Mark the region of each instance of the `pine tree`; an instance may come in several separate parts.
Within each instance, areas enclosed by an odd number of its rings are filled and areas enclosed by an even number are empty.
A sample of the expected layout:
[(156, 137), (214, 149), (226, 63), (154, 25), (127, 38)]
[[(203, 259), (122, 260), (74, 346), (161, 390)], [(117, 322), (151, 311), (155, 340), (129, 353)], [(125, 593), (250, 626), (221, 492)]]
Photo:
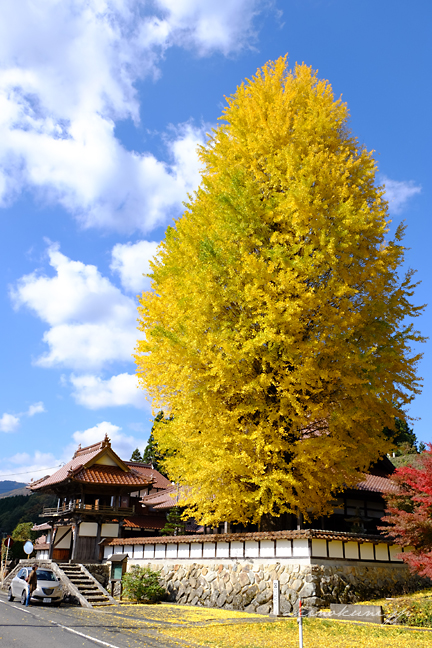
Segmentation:
[(169, 422), (170, 419), (165, 419), (163, 411), (160, 411), (155, 417), (146, 448), (144, 450), (142, 460), (145, 463), (150, 464), (163, 475), (166, 476), (166, 471), (163, 464), (165, 455), (159, 451), (159, 447), (154, 437), (155, 431), (158, 425), (163, 425)]
[(142, 457), (140, 452), (138, 448), (136, 448), (133, 452), (131, 456), (130, 461), (135, 462), (141, 462), (143, 461), (143, 457)]
[(408, 422), (397, 417), (396, 416), (392, 429), (386, 428), (383, 431), (386, 438), (391, 440), (396, 446), (396, 456), (400, 456), (406, 454), (417, 454), (425, 450), (425, 446), (423, 442), (419, 442), (413, 428), (410, 428)]
[(175, 506), (170, 509), (167, 515), (167, 521), (163, 529), (160, 530), (161, 535), (175, 535), (173, 536), (182, 535), (185, 533), (185, 523), (182, 517), (182, 508)]
[(394, 240), (387, 241), (388, 211), (383, 188), (375, 185), (376, 166), (372, 154), (359, 144), (348, 128), (348, 108), (335, 98), (328, 82), (319, 80), (307, 65), (296, 65), (294, 72), (287, 71), (285, 58), (264, 66), (229, 99), (222, 118), (225, 122), (212, 132), (207, 145), (201, 148), (202, 182), (182, 217), (167, 231), (152, 267), (152, 291), (141, 295), (139, 313), (144, 339), (138, 342), (136, 360), (141, 384), (152, 397), (154, 408), (163, 408), (174, 420), (155, 428), (154, 437), (162, 454), (170, 479), (181, 485), (187, 515), (214, 527), (222, 520), (244, 523), (287, 512), (302, 512), (307, 518), (330, 511), (330, 493), (356, 483), (360, 473), (392, 446), (381, 430), (392, 427), (395, 417), (406, 419), (406, 408), (420, 388), (416, 367), (419, 356), (411, 353), (410, 345), (422, 339), (409, 322), (422, 310), (412, 305), (412, 272), (401, 278), (398, 273), (404, 261), (403, 226), (397, 228)]

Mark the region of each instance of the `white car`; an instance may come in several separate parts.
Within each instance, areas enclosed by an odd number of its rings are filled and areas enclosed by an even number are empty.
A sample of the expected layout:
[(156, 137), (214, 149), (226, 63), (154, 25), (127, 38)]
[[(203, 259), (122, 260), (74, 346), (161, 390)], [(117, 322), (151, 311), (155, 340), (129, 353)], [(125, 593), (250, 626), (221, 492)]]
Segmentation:
[[(30, 601), (50, 604), (59, 606), (63, 599), (63, 591), (61, 583), (58, 580), (52, 570), (45, 568), (37, 568), (37, 588), (33, 591)], [(22, 604), (25, 605), (28, 591), (28, 585), (25, 580), (31, 571), (31, 567), (23, 567), (11, 581), (7, 597), (10, 602), (15, 598), (19, 598)]]

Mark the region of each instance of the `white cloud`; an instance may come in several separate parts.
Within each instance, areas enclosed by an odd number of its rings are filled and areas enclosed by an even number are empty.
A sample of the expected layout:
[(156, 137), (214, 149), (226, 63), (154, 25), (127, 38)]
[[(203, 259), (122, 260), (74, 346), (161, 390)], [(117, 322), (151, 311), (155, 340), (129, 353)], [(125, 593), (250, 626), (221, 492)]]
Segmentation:
[(196, 49), (202, 55), (206, 55), (213, 51), (218, 50), (227, 55), (232, 52), (249, 46), (255, 38), (252, 21), (257, 14), (259, 5), (264, 4), (255, 0), (220, 0), (216, 2), (212, 0), (158, 0), (158, 5), (166, 10), (166, 20), (170, 29), (172, 43)]
[(43, 413), (47, 410), (45, 410), (43, 402), (40, 401), (40, 402), (30, 405), (28, 411), (26, 412), (27, 416), (31, 417), (39, 413)]
[(389, 211), (392, 213), (398, 214), (403, 211), (408, 201), (415, 195), (421, 193), (421, 186), (416, 185), (413, 181), (398, 181), (392, 180), (385, 176), (382, 176), (380, 180), (385, 186), (385, 198), (389, 203)]
[(0, 431), (7, 432), (7, 433), (16, 431), (18, 429), (22, 417), (25, 416), (31, 417), (38, 413), (46, 412), (43, 402), (39, 402), (29, 406), (29, 409), (25, 412), (20, 413), (16, 415), (5, 413), (3, 415), (0, 419)]
[(113, 450), (124, 460), (129, 460), (132, 453), (135, 448), (144, 448), (147, 441), (132, 436), (128, 436), (123, 433), (121, 428), (106, 421), (103, 421), (95, 426), (83, 431), (77, 431), (72, 435), (75, 442), (84, 446), (90, 445), (99, 442), (107, 435), (110, 439)]
[(44, 452), (36, 450), (32, 455), (25, 452), (18, 453), (8, 458), (3, 457), (0, 470), (0, 479), (6, 479), (20, 482), (27, 483), (32, 479), (36, 480), (46, 475), (51, 474), (57, 470), (63, 462), (51, 453)]
[(26, 161), (26, 176), (22, 182), (38, 189), (44, 199), (58, 202), (77, 217), (85, 227), (106, 228), (124, 232), (139, 230), (145, 232), (166, 222), (169, 217), (178, 212), (188, 193), (197, 187), (199, 182), (199, 164), (195, 149), (204, 139), (204, 130), (190, 126), (173, 131), (175, 140), (168, 146), (173, 163), (169, 164), (159, 161), (149, 153), (139, 154), (125, 150), (114, 136), (114, 123), (106, 121), (97, 115), (81, 123), (72, 137), (60, 139), (24, 131), (24, 135), (17, 131), (6, 136), (12, 138), (14, 151), (19, 151), (19, 158)]
[(136, 375), (125, 373), (113, 376), (106, 380), (94, 375), (71, 376), (70, 380), (74, 388), (73, 395), (77, 403), (91, 409), (97, 409), (105, 407), (120, 406), (127, 405), (139, 408), (145, 408), (149, 409), (149, 405), (146, 400), (143, 391), (139, 388)]
[(136, 306), (133, 300), (125, 295), (106, 278), (101, 275), (95, 266), (71, 260), (60, 252), (57, 245), (51, 245), (48, 249), (49, 262), (56, 272), (56, 276), (50, 277), (36, 273), (23, 276), (10, 291), (11, 297), (15, 308), (25, 306), (35, 313), (40, 319), (51, 326), (42, 338), (49, 348), (48, 352), (37, 359), (36, 364), (46, 367), (63, 366), (75, 369), (98, 369), (106, 364), (116, 361), (130, 361), (139, 334), (136, 329)]
[(72, 441), (65, 446), (58, 457), (51, 453), (37, 450), (32, 454), (25, 452), (17, 453), (10, 457), (2, 457), (0, 472), (0, 479), (7, 479), (27, 483), (53, 473), (71, 459), (79, 443), (83, 447), (103, 440), (106, 433), (111, 440), (112, 446), (121, 459), (128, 460), (134, 449), (138, 447), (142, 452), (147, 442), (143, 437), (136, 437), (124, 434), (121, 428), (107, 421), (104, 421), (83, 431), (76, 431), (72, 436)]
[(138, 293), (150, 288), (150, 280), (145, 275), (150, 272), (149, 262), (155, 255), (158, 244), (157, 242), (143, 240), (136, 243), (120, 244), (115, 245), (112, 251), (112, 258), (111, 269), (119, 274), (121, 283), (126, 291)]
[(167, 48), (177, 46), (192, 47), (202, 56), (218, 50), (226, 55), (249, 45), (253, 35), (252, 22), (260, 7), (268, 4), (261, 0), (157, 0), (144, 8), (138, 0), (14, 0), (3, 0), (0, 30), (0, 57), (2, 64), (0, 75), (0, 204), (8, 204), (24, 187), (36, 191), (44, 200), (60, 203), (85, 225), (127, 231), (138, 229), (144, 232), (164, 222), (171, 213), (179, 210), (187, 192), (197, 186), (196, 142), (203, 139), (202, 130), (190, 127), (172, 133), (171, 151), (173, 155), (171, 164), (165, 164), (149, 153), (139, 154), (125, 149), (115, 137), (115, 121), (123, 119), (139, 120), (139, 104), (135, 87), (136, 81), (148, 75), (158, 76), (158, 64)]
[(0, 431), (8, 433), (14, 432), (18, 429), (20, 422), (20, 418), (11, 414), (4, 413), (0, 420)]

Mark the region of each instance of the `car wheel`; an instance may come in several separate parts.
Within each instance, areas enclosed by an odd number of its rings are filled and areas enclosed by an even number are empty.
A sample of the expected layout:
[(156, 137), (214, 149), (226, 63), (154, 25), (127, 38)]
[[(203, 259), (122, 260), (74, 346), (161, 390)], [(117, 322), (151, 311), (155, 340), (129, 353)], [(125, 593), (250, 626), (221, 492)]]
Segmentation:
[(25, 590), (23, 590), (21, 596), (21, 604), (24, 605), (26, 604), (27, 596), (27, 591)]
[(13, 601), (14, 600), (14, 596), (12, 594), (12, 590), (10, 586), (8, 592), (7, 596), (7, 600), (9, 601)]

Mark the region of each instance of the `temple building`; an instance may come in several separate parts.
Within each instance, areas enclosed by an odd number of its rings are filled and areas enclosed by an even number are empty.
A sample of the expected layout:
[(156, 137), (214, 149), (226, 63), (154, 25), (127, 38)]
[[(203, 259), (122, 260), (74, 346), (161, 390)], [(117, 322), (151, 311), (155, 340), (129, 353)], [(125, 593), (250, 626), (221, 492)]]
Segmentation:
[[(385, 514), (385, 496), (396, 491), (396, 484), (390, 479), (395, 467), (387, 456), (383, 457), (370, 467), (367, 474), (362, 474), (358, 482), (354, 487), (347, 489), (342, 493), (334, 494), (333, 501), (333, 513), (326, 517), (320, 517), (307, 521), (301, 516), (285, 513), (277, 517), (267, 519), (265, 528), (261, 525), (250, 523), (245, 525), (222, 522), (217, 528), (197, 526), (192, 519), (186, 522), (186, 531), (197, 533), (235, 533), (314, 529), (375, 535), (380, 533), (379, 528), (382, 524), (382, 519)], [(142, 499), (142, 503), (152, 512), (167, 512), (173, 507), (181, 505), (181, 498), (182, 488), (170, 483), (167, 489), (149, 492)]]
[[(181, 502), (182, 487), (173, 484), (150, 465), (122, 460), (113, 450), (109, 439), (105, 437), (103, 441), (84, 448), (79, 447), (70, 461), (51, 476), (47, 476), (28, 485), (32, 492), (55, 494), (58, 499), (56, 507), (43, 509), (43, 526), (35, 525), (34, 529), (44, 533), (37, 546), (37, 558), (50, 558), (59, 562), (97, 562), (103, 558), (103, 547), (115, 539), (133, 542), (140, 538), (157, 537), (166, 524), (167, 512)], [(223, 522), (216, 528), (199, 526), (192, 518), (185, 522), (186, 533), (214, 534), (292, 531), (312, 529), (346, 533), (378, 534), (385, 508), (384, 496), (397, 487), (390, 478), (395, 466), (384, 456), (364, 475), (359, 476), (359, 483), (354, 487), (334, 496), (334, 510), (332, 515), (308, 521), (287, 513), (266, 521), (266, 526), (251, 523), (246, 525)]]
[(128, 537), (137, 533), (144, 536), (154, 534), (165, 525), (166, 516), (164, 512), (151, 512), (141, 502), (142, 497), (170, 487), (171, 483), (150, 465), (124, 461), (112, 450), (110, 440), (106, 436), (103, 441), (84, 448), (79, 446), (72, 459), (55, 473), (29, 484), (31, 492), (55, 494), (58, 499), (57, 506), (44, 509), (42, 516), (52, 531), (49, 535), (48, 557), (56, 561), (97, 562), (101, 557), (101, 545), (105, 540), (120, 537)]

